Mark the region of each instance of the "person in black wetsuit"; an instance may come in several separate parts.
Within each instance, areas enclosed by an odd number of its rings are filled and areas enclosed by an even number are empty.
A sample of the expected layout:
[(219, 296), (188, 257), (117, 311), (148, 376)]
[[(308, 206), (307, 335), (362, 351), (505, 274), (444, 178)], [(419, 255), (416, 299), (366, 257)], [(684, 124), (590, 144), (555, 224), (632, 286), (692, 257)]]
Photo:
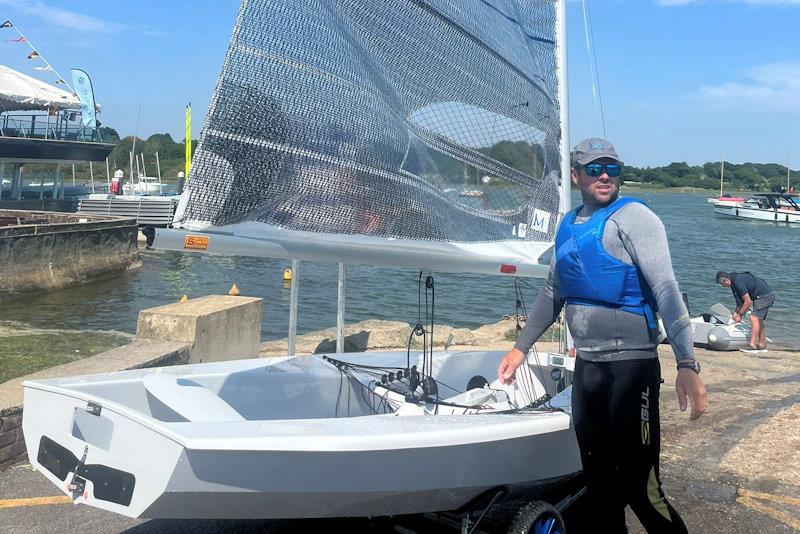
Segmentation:
[(736, 309), (731, 318), (736, 322), (741, 321), (742, 317), (752, 305), (752, 312), (750, 316), (751, 328), (751, 339), (748, 346), (739, 350), (749, 353), (767, 352), (766, 337), (766, 327), (765, 323), (767, 315), (775, 300), (775, 294), (769, 285), (761, 278), (757, 277), (746, 271), (741, 273), (728, 273), (720, 270), (716, 275), (716, 283), (731, 289), (736, 302)]
[(655, 311), (659, 311), (677, 362), (676, 391), (681, 411), (691, 404), (691, 420), (699, 418), (707, 406), (706, 390), (699, 376), (700, 366), (695, 360), (688, 313), (673, 272), (663, 223), (642, 202), (618, 197), (621, 162), (613, 146), (605, 139), (582, 140), (572, 152), (572, 182), (580, 188), (584, 205), (566, 214), (558, 230), (550, 272), (516, 344), (502, 359), (498, 368), (499, 380), (509, 384), (535, 341), (556, 320), (563, 307), (577, 353), (572, 395), (572, 415), (589, 490), (587, 496), (596, 533), (627, 533), (624, 509), (629, 504), (649, 533), (687, 533), (686, 525), (666, 498), (659, 478), (660, 422), (659, 416), (660, 366), (657, 354), (658, 333)]

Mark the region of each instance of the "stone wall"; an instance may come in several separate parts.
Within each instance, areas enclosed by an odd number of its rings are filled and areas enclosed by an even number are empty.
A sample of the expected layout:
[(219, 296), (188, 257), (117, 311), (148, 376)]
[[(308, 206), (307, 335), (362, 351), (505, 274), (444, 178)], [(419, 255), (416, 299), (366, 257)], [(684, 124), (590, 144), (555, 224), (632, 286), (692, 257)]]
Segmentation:
[(21, 216), (48, 220), (46, 224), (28, 224), (0, 227), (0, 271), (3, 275), (0, 279), (0, 296), (60, 288), (83, 283), (140, 266), (137, 245), (137, 225), (135, 219), (129, 219), (43, 212), (0, 210), (0, 216), (8, 217)]
[(16, 406), (0, 411), (0, 471), (9, 465), (25, 457), (26, 449), (22, 428), (22, 406)]

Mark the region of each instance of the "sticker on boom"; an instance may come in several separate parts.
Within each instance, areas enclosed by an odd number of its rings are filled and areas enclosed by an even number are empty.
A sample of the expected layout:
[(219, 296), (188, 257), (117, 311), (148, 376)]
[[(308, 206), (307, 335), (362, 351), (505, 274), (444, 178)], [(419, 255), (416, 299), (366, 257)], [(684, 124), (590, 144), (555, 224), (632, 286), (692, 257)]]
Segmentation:
[(209, 238), (206, 236), (186, 235), (184, 241), (184, 249), (192, 249), (207, 250), (209, 243)]

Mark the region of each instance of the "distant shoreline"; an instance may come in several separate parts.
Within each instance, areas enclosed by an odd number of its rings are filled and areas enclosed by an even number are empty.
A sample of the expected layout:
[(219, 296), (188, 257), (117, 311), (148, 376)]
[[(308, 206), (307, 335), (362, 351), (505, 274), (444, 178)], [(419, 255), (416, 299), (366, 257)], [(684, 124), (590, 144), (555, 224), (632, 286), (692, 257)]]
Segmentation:
[[(687, 186), (683, 187), (670, 187), (646, 184), (640, 184), (632, 185), (624, 184), (620, 186), (620, 192), (632, 191), (632, 192), (673, 193), (685, 193), (698, 194), (702, 193), (711, 196), (717, 195), (719, 190)], [(746, 192), (740, 192), (744, 194), (751, 194)]]

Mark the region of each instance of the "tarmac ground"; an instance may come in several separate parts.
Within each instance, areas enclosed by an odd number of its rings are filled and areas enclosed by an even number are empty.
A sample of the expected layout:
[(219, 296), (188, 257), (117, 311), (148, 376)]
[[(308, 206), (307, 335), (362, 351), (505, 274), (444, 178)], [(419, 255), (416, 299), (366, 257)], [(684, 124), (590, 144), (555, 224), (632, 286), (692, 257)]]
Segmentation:
[[(665, 346), (661, 353), (664, 384), (661, 391), (662, 451), (661, 473), (666, 493), (693, 533), (800, 533), (800, 353), (793, 351), (773, 351), (755, 356), (735, 352), (721, 353), (699, 350), (697, 355), (703, 366), (702, 376), (709, 392), (709, 409), (698, 421), (690, 422), (687, 414), (679, 411), (674, 391), (675, 370), (669, 349)], [(0, 532), (11, 534), (34, 534), (55, 532), (113, 534), (260, 532), (266, 533), (315, 532), (346, 530), (352, 533), (401, 532), (449, 532), (439, 524), (422, 518), (315, 520), (291, 521), (263, 520), (155, 520), (132, 519), (80, 505), (76, 506), (55, 487), (28, 464), (20, 464), (0, 474)], [(602, 532), (581, 511), (579, 502), (566, 515), (569, 532)], [(487, 518), (485, 526), (490, 531), (502, 531), (513, 514), (513, 505), (498, 506)], [(629, 511), (629, 531), (637, 534), (645, 532)]]

